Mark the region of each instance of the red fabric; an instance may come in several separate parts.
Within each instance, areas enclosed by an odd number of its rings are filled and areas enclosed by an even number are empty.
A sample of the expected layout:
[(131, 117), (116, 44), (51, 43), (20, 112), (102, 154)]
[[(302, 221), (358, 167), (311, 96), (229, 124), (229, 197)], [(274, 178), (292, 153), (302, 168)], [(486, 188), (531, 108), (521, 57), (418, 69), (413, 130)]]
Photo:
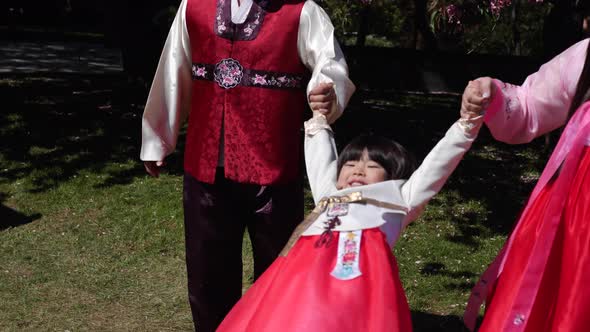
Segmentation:
[[(585, 147), (576, 174), (567, 194), (566, 204), (549, 257), (548, 263), (542, 272), (542, 280), (524, 331), (528, 332), (563, 331), (573, 332), (580, 331), (587, 331), (590, 323), (590, 270), (590, 148)], [(521, 220), (522, 225), (515, 235), (515, 245), (507, 259), (486, 312), (480, 331), (501, 332), (504, 326), (513, 318), (509, 316), (524, 275), (525, 266), (542, 228), (541, 221), (552, 195), (556, 194), (554, 183), (550, 183), (540, 193), (525, 216)]]
[[(213, 183), (217, 164), (220, 139), (223, 126), (224, 137), (225, 177), (241, 183), (250, 183), (264, 185), (288, 183), (300, 175), (301, 139), (300, 130), (306, 105), (305, 90), (299, 90), (237, 86), (230, 89), (223, 89), (214, 81), (194, 80), (184, 162), (185, 170), (201, 182)], [(243, 68), (302, 75), (308, 72), (298, 56), (297, 45), (299, 21), (304, 1), (295, 1), (283, 4), (279, 11), (269, 9), (264, 16), (260, 30), (255, 39), (247, 41), (234, 41), (218, 36), (214, 31), (217, 0), (194, 0), (188, 2), (186, 14), (188, 32), (190, 37), (193, 63), (215, 64), (225, 58), (232, 58), (240, 62)], [(226, 6), (230, 4), (230, 0), (225, 0)]]
[(387, 244), (383, 233), (377, 229), (363, 230), (361, 243), (360, 268), (362, 275), (352, 280), (340, 280), (329, 275), (336, 263), (337, 239), (328, 247), (315, 248), (314, 245), (320, 236), (305, 236), (300, 238), (287, 257), (279, 257), (248, 291), (232, 310), (219, 327), (218, 332), (238, 331), (325, 332), (367, 331), (376, 332), (412, 331), (409, 307), (400, 280), (396, 261)]

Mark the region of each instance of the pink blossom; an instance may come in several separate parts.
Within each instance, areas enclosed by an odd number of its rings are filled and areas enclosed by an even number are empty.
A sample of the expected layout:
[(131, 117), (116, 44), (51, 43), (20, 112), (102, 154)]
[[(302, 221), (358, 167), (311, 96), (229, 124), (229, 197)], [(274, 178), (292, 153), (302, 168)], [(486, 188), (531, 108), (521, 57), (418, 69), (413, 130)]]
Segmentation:
[(490, 9), (492, 13), (493, 14), (497, 16), (499, 15), (502, 10), (506, 7), (510, 6), (512, 2), (512, 0), (490, 0)]
[(460, 17), (461, 19), (461, 10), (457, 8), (454, 4), (450, 4), (452, 5), (447, 6), (445, 11), (448, 18), (448, 22), (451, 23), (461, 24)]
[[(498, 18), (502, 12), (510, 8), (514, 1), (510, 0), (451, 0), (443, 2), (436, 7), (437, 15), (432, 16), (435, 30), (439, 30), (446, 33), (459, 33), (470, 28), (463, 25), (479, 24), (485, 17)], [(530, 3), (540, 5), (549, 2), (542, 0), (526, 0)]]

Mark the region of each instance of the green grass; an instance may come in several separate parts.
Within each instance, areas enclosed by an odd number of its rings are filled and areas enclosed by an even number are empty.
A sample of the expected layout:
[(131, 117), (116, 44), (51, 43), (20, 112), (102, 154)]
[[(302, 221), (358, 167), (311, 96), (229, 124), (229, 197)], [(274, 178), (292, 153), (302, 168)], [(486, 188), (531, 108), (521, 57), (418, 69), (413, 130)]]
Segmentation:
[[(0, 79), (0, 94), (4, 103), (0, 124), (0, 219), (0, 331), (189, 331), (192, 325), (186, 294), (183, 226), (181, 204), (182, 180), (182, 155), (178, 152), (169, 158), (168, 173), (157, 179), (147, 177), (138, 161), (142, 105), (143, 99), (119, 76), (12, 77)], [(457, 331), (461, 329), (460, 319), (471, 287), (502, 245), (521, 206), (532, 188), (547, 155), (541, 141), (522, 147), (513, 147), (493, 142), (486, 130), (442, 192), (430, 204), (421, 218), (406, 230), (395, 249), (402, 279), (413, 314), (416, 331)], [(339, 147), (363, 128), (392, 137), (405, 145), (421, 159), (443, 134), (458, 115), (458, 97), (397, 94), (377, 95), (361, 91), (335, 129)], [(244, 241), (244, 290), (251, 284), (252, 265), (248, 242)]]

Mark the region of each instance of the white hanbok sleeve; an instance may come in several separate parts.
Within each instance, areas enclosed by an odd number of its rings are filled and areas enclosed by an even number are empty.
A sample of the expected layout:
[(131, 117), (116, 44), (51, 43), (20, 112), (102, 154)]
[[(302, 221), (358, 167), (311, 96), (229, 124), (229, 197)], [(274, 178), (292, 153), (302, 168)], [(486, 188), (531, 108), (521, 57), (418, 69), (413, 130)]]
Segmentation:
[(306, 168), (311, 191), (316, 205), (321, 198), (328, 196), (336, 191), (337, 171), (337, 151), (332, 132), (324, 115), (316, 115), (305, 123), (305, 135), (304, 144)]
[(307, 87), (307, 94), (320, 83), (334, 83), (334, 88), (336, 93), (337, 101), (334, 105), (335, 109), (331, 112), (327, 122), (333, 123), (342, 113), (354, 91), (355, 87), (348, 77), (348, 68), (342, 51), (334, 35), (334, 28), (329, 17), (321, 7), (312, 1), (306, 1), (302, 9), (298, 34), (298, 50), (299, 56), (304, 65), (313, 73)]
[(190, 41), (186, 25), (186, 4), (187, 0), (183, 0), (181, 3), (166, 40), (150, 90), (144, 111), (142, 122), (142, 144), (140, 158), (145, 161), (157, 161), (161, 160), (174, 151), (181, 126), (186, 119), (190, 109), (190, 101), (192, 84), (191, 75), (191, 52)]
[(477, 136), (483, 122), (483, 115), (470, 121), (460, 120), (453, 124), (444, 136), (428, 154), (418, 168), (402, 186), (401, 189), (402, 197), (408, 206), (409, 210), (403, 221), (403, 228), (417, 218), (421, 214), (429, 200), (438, 193), (470, 147)]

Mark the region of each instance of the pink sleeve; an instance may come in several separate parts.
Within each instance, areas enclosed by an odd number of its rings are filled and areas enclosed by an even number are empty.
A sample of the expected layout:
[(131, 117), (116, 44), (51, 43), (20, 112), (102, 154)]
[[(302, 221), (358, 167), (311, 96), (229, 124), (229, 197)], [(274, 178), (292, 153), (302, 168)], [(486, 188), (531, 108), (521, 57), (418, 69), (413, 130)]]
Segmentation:
[(495, 79), (496, 92), (486, 112), (485, 121), (492, 134), (497, 140), (513, 144), (526, 143), (541, 135), (560, 127), (565, 124), (570, 104), (575, 92), (585, 59), (588, 40), (586, 39), (572, 46), (562, 53), (540, 67), (539, 71), (530, 75), (521, 86), (512, 85)]

